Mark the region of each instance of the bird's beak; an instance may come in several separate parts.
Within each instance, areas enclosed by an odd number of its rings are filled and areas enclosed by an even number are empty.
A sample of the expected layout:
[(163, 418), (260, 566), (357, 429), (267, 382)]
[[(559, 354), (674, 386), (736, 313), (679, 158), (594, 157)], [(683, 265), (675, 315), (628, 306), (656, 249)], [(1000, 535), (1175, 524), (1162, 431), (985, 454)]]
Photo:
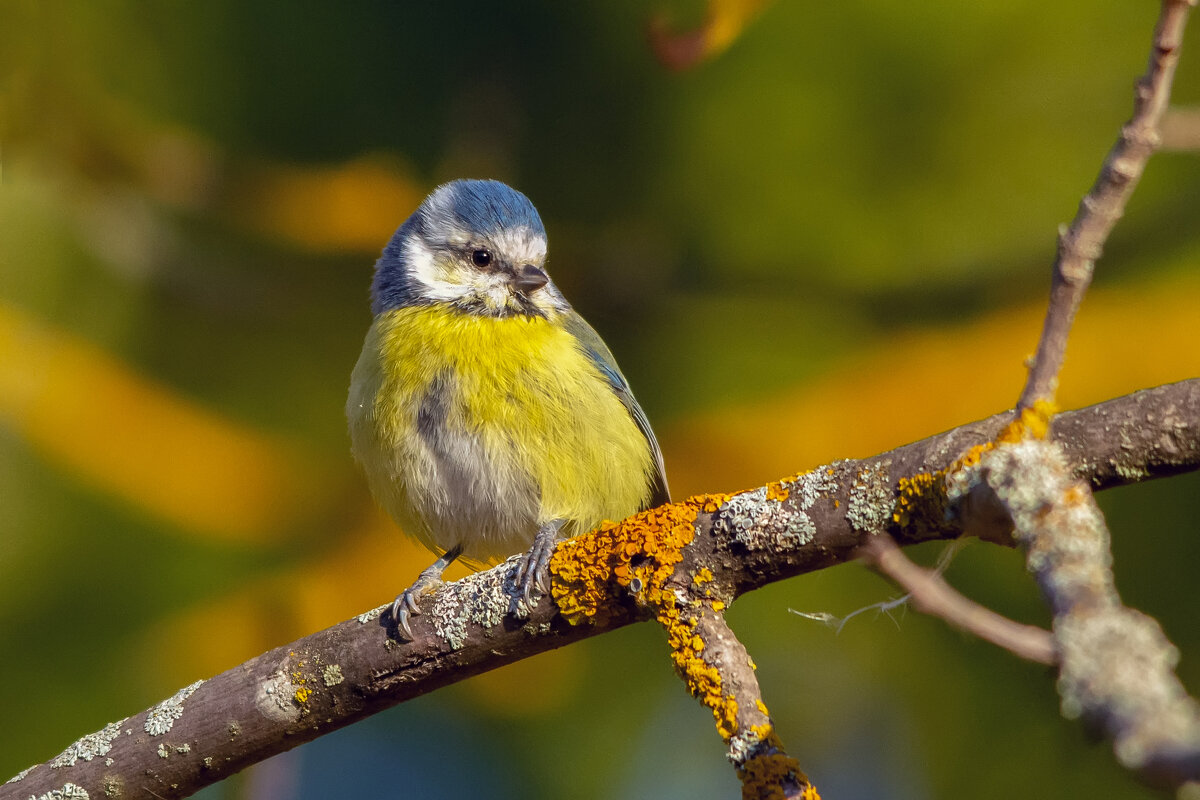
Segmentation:
[(512, 283), (517, 290), (526, 295), (545, 286), (549, 280), (548, 275), (541, 269), (531, 264), (527, 264), (515, 271)]

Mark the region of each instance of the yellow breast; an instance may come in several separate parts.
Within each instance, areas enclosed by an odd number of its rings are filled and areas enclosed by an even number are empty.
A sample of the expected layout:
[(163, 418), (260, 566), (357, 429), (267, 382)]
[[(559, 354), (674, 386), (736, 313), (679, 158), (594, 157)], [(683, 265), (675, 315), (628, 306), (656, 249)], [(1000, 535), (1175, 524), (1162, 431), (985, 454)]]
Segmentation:
[[(652, 451), (627, 410), (571, 334), (549, 320), (519, 316), (495, 318), (426, 306), (395, 309), (378, 316), (355, 374), (350, 413), (356, 455), (361, 459), (379, 498), (406, 531), (439, 550), (462, 541), (468, 556), (486, 558), (510, 555), (529, 545), (538, 526), (552, 520), (568, 520), (567, 533), (576, 533), (633, 513), (649, 499)], [(361, 419), (355, 424), (355, 393)]]

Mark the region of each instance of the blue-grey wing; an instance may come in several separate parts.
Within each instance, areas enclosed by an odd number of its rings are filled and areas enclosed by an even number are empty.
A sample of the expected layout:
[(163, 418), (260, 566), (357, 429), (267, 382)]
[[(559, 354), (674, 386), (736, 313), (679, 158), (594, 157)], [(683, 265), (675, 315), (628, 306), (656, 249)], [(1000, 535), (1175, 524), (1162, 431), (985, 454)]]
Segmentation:
[(565, 327), (575, 337), (594, 364), (606, 378), (614, 392), (629, 412), (650, 447), (653, 456), (655, 473), (652, 477), (652, 494), (644, 508), (650, 508), (671, 502), (661, 449), (645, 414), (630, 390), (629, 384), (619, 369), (610, 350), (593, 328), (578, 314), (572, 309), (567, 312)]

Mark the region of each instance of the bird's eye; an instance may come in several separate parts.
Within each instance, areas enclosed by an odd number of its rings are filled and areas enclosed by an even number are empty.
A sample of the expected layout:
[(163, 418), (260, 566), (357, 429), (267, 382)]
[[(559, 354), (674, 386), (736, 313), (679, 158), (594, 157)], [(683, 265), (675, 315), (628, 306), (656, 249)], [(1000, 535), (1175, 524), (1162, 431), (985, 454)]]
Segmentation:
[(492, 253), (487, 249), (480, 248), (473, 251), (471, 255), (472, 262), (476, 267), (483, 268), (488, 267), (492, 261)]

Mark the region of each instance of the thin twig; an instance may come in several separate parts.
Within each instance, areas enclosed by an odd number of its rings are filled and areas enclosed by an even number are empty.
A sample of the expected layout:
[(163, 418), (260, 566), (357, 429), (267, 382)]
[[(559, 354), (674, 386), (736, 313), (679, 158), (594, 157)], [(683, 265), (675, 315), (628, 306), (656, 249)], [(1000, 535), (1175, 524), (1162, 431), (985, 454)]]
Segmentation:
[(1101, 255), (1104, 244), (1142, 176), (1146, 164), (1161, 142), (1160, 123), (1167, 107), (1186, 20), (1195, 0), (1164, 0), (1154, 35), (1147, 71), (1136, 84), (1134, 112), (1105, 160), (1095, 184), (1083, 199), (1071, 226), (1060, 230), (1049, 305), (1036, 355), (1017, 408), (1028, 408), (1038, 401), (1053, 401), (1070, 329), (1083, 296), (1091, 281), (1095, 262)]
[(907, 592), (912, 606), (918, 611), (936, 617), (1027, 660), (1048, 665), (1057, 664), (1057, 658), (1051, 633), (1040, 628), (1015, 622), (965, 597), (948, 584), (939, 572), (921, 567), (906, 557), (891, 536), (881, 535), (870, 539), (859, 549), (859, 553), (867, 563)]

